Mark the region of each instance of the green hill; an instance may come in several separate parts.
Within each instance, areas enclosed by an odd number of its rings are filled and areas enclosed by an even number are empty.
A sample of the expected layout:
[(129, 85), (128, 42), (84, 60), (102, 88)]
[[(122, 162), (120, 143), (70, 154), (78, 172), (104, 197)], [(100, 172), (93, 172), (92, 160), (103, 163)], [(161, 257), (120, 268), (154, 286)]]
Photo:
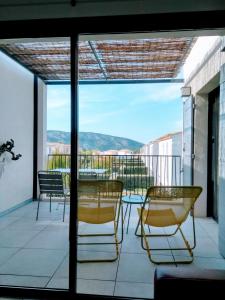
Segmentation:
[[(86, 132), (80, 132), (79, 135), (79, 147), (83, 150), (95, 150), (104, 151), (113, 149), (114, 150), (128, 149), (133, 151), (138, 150), (141, 146), (142, 148), (143, 144), (139, 142), (130, 139), (119, 137), (108, 135), (98, 133)], [(50, 142), (55, 142), (67, 144), (70, 144), (70, 133), (61, 131), (48, 130), (47, 133), (47, 141)]]

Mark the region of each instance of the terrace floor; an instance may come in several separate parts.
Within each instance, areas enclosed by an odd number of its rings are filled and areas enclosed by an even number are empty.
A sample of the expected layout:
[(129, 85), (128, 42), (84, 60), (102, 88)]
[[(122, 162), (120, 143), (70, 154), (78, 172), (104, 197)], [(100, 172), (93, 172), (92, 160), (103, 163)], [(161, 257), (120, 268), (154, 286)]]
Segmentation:
[[(26, 286), (68, 289), (68, 251), (69, 247), (68, 236), (68, 219), (69, 205), (67, 205), (66, 220), (62, 223), (62, 212), (63, 206), (54, 202), (51, 214), (47, 203), (41, 203), (39, 221), (35, 221), (37, 203), (33, 202), (0, 218), (0, 285)], [(133, 234), (137, 223), (137, 213), (134, 205), (132, 209), (129, 233), (124, 235), (124, 239), (120, 249), (120, 256), (117, 261), (106, 263), (77, 263), (77, 288), (79, 293), (86, 293), (143, 298), (153, 298), (153, 278), (155, 267), (149, 260), (145, 251), (141, 248), (140, 239)], [(193, 265), (209, 269), (225, 269), (225, 261), (218, 252), (218, 225), (213, 219), (207, 218), (202, 219), (198, 218), (196, 222), (197, 246), (194, 252), (195, 256), (194, 261), (191, 265), (184, 265), (188, 268)], [(113, 249), (111, 245), (103, 246), (79, 246), (78, 257), (105, 257), (112, 254)], [(151, 246), (169, 247), (182, 241), (178, 238), (155, 238)], [(187, 257), (187, 251), (174, 252), (169, 250), (165, 253), (159, 251), (155, 254), (158, 258), (175, 260), (173, 259), (179, 256)], [(187, 237), (191, 237), (191, 216), (183, 227)], [(87, 225), (81, 223), (80, 230), (84, 233), (87, 229)], [(92, 226), (92, 230), (96, 229)]]

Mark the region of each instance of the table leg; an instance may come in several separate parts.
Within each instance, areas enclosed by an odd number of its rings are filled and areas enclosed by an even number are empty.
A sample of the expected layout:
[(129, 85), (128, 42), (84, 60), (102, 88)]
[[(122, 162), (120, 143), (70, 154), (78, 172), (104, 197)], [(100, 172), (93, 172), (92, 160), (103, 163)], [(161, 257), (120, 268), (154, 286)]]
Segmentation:
[(125, 222), (125, 220), (127, 212), (128, 207), (129, 203), (128, 205), (127, 203), (125, 212), (124, 216), (124, 218), (123, 222)]
[(129, 225), (131, 212), (131, 205), (133, 204), (130, 204), (130, 206), (128, 218), (127, 230), (126, 233), (128, 234)]

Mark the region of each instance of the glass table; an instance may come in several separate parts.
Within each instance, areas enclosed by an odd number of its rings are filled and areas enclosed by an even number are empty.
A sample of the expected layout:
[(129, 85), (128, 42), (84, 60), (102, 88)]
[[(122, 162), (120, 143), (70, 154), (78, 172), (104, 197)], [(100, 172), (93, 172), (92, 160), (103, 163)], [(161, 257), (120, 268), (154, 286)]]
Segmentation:
[[(107, 169), (97, 169), (87, 168), (85, 169), (79, 169), (79, 172), (84, 173), (93, 173), (91, 172), (101, 175), (106, 173)], [(70, 168), (57, 168), (55, 169), (50, 170), (52, 171), (56, 171), (64, 173), (70, 173)]]
[[(144, 202), (145, 198), (145, 197), (139, 194), (130, 194), (132, 195), (127, 195), (122, 197), (122, 201), (125, 205), (126, 203), (126, 208), (124, 216), (124, 218), (123, 222), (125, 223), (125, 220), (127, 213), (129, 207), (128, 219), (127, 224), (126, 234), (127, 232), (128, 234), (129, 226), (131, 212), (131, 208), (133, 204), (136, 204), (141, 206), (141, 208)], [(139, 219), (136, 230), (134, 231), (136, 232), (140, 222), (140, 220)]]

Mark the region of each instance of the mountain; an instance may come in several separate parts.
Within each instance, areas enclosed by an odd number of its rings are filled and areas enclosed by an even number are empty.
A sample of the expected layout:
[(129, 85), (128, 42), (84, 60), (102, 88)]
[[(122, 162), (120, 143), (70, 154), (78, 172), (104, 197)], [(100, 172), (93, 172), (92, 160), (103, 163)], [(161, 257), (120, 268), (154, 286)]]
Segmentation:
[[(134, 151), (139, 149), (139, 148), (143, 146), (143, 144), (139, 142), (130, 139), (119, 137), (108, 135), (98, 133), (86, 132), (80, 132), (79, 135), (79, 145), (81, 149), (90, 150), (95, 150), (104, 151), (113, 149), (114, 150), (129, 149)], [(50, 142), (54, 142), (68, 144), (70, 143), (70, 134), (71, 133), (62, 131), (48, 130), (47, 133), (47, 141)]]

